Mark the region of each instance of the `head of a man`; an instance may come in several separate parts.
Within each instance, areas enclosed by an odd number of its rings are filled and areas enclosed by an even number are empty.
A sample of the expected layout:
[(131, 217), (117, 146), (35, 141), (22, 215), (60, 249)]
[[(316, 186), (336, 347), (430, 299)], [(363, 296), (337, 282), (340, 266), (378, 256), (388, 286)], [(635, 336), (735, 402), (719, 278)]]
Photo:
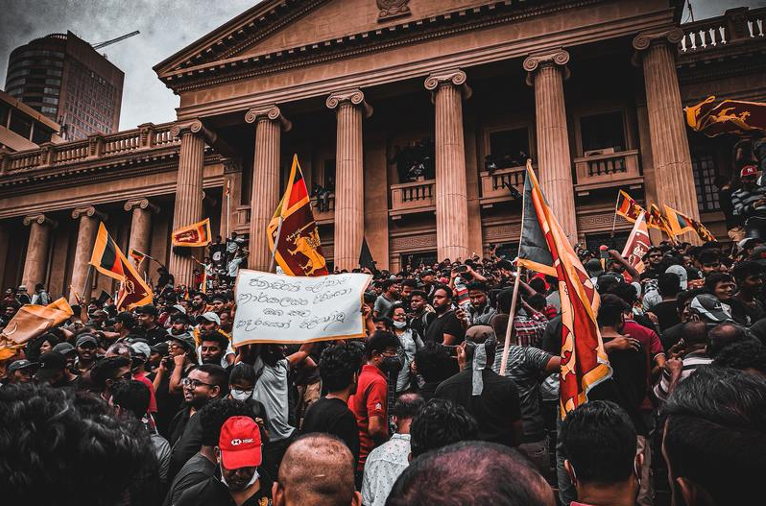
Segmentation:
[(416, 393), (404, 393), (397, 398), (391, 410), (392, 420), (397, 429), (397, 433), (404, 434), (409, 434), (412, 421), (422, 409), (425, 404), (423, 397)]
[(79, 362), (84, 363), (92, 363), (95, 359), (98, 346), (97, 338), (91, 334), (81, 334), (77, 339), (75, 343)]
[(430, 342), (425, 343), (423, 347), (416, 351), (414, 364), (418, 372), (426, 382), (439, 382), (449, 377), (453, 360), (450, 356), (445, 347), (437, 343)]
[(699, 253), (697, 258), (700, 269), (705, 277), (716, 272), (719, 272), (721, 267), (720, 252), (714, 249), (704, 249)]
[(450, 309), (452, 302), (452, 291), (447, 287), (441, 287), (435, 288), (432, 298), (432, 305), (435, 310), (438, 314), (442, 314)]
[(627, 487), (633, 494), (637, 493), (643, 454), (636, 455), (637, 441), (636, 431), (627, 413), (614, 402), (595, 400), (583, 404), (568, 414), (561, 427), (559, 440), (563, 446), (566, 457), (564, 464), (566, 470), (578, 491), (578, 496), (585, 497), (589, 487), (614, 488), (623, 492)]
[[(491, 367), (494, 361), (495, 353), (497, 346), (497, 340), (494, 329), (488, 325), (473, 325), (465, 332), (465, 340), (459, 347), (464, 350), (464, 354), (458, 353), (458, 361), (461, 368), (465, 365), (472, 364), (472, 368), (478, 367), (482, 369)], [(479, 365), (474, 358), (480, 360), (476, 353), (481, 353), (482, 348), (485, 356), (483, 360), (484, 366)], [(461, 364), (464, 360), (465, 364)]]
[(413, 460), (395, 482), (386, 504), (392, 506), (402, 506), (416, 504), (440, 505), (445, 504), (472, 504), (500, 506), (552, 506), (556, 504), (552, 489), (545, 480), (518, 451), (499, 444), (475, 441), (466, 441), (450, 445)]
[(140, 306), (135, 310), (139, 324), (145, 329), (151, 330), (157, 325), (158, 311), (154, 305), (148, 304), (143, 306)]
[(329, 392), (340, 392), (348, 389), (354, 392), (362, 361), (362, 356), (358, 347), (348, 343), (342, 343), (325, 348), (322, 352), (319, 363), (319, 373), (322, 380), (322, 386)]
[(131, 372), (131, 360), (123, 356), (113, 356), (103, 358), (96, 363), (91, 372), (91, 379), (96, 390), (102, 394), (103, 398), (108, 400), (111, 395), (111, 388), (119, 382), (130, 381), (132, 377)]
[[(15, 470), (0, 476), (4, 504), (68, 504), (111, 505), (124, 503), (130, 485), (142, 476), (156, 475), (158, 471), (156, 461), (147, 458), (153, 451), (146, 430), (136, 419), (118, 419), (107, 404), (92, 396), (78, 394), (72, 389), (55, 389), (29, 384), (11, 388), (0, 388), (0, 424), (3, 428), (3, 435), (0, 439), (0, 467)], [(87, 480), (75, 478), (87, 476)]]
[(39, 364), (35, 375), (35, 379), (38, 383), (53, 386), (62, 386), (65, 381), (66, 359), (63, 355), (57, 352), (52, 351), (47, 353), (43, 353), (39, 358), (38, 363)]
[(486, 305), (488, 301), (487, 296), (487, 287), (485, 283), (477, 281), (473, 281), (467, 285), (468, 294), (471, 303), (473, 307), (479, 310), (483, 309)]
[(743, 166), (740, 172), (740, 181), (743, 189), (747, 191), (753, 191), (757, 186), (757, 182), (759, 174), (758, 167), (754, 164), (747, 164)]
[(615, 295), (607, 294), (602, 297), (597, 317), (597, 323), (601, 329), (608, 327), (615, 329), (619, 329), (623, 327), (625, 313), (631, 308), (623, 299)]
[(205, 364), (195, 367), (183, 381), (183, 389), (184, 401), (192, 407), (198, 410), (210, 401), (221, 397), (225, 395), (226, 385), (227, 381), (226, 372), (220, 365), (208, 364)]
[(214, 312), (210, 311), (198, 316), (196, 320), (198, 324), (199, 332), (202, 335), (212, 334), (213, 332), (217, 332), (220, 328), (220, 317)]
[(369, 364), (374, 365), (384, 372), (388, 372), (394, 366), (393, 362), (398, 361), (398, 350), (400, 346), (399, 340), (393, 333), (386, 331), (375, 331), (368, 340), (365, 347), (365, 357)]
[(680, 278), (677, 274), (670, 272), (666, 272), (659, 275), (658, 280), (658, 289), (660, 294), (664, 297), (672, 298), (676, 297), (681, 290), (681, 285)]
[(414, 290), (410, 296), (410, 308), (414, 313), (419, 314), (423, 312), (428, 303), (427, 295), (424, 291)]
[(30, 383), (33, 379), (38, 366), (38, 364), (25, 359), (21, 359), (13, 362), (7, 367), (5, 382), (8, 384), (19, 384)]
[(145, 384), (135, 380), (121, 381), (114, 384), (111, 389), (111, 397), (110, 402), (119, 416), (130, 416), (140, 420), (144, 417), (147, 412), (150, 401), (150, 392), (148, 388)]
[(445, 399), (437, 398), (431, 398), (423, 407), (414, 418), (410, 426), (411, 442), (411, 458), (414, 459), (426, 453), (457, 442), (476, 439), (478, 435), (478, 424), (472, 415), (463, 407)]
[(191, 300), (191, 305), (193, 309), (198, 310), (204, 307), (206, 303), (205, 296), (203, 293), (195, 293)]
[(344, 442), (332, 435), (321, 433), (310, 433), (297, 438), (288, 448), (279, 468), (278, 478), (273, 486), (272, 495), (275, 506), (297, 506), (307, 504), (325, 506), (351, 505), (356, 506), (361, 505), (361, 494), (354, 489), (354, 457)]
[(723, 350), (727, 347), (738, 342), (755, 339), (749, 335), (747, 329), (733, 322), (726, 322), (717, 325), (708, 330), (708, 335), (707, 352), (710, 357), (714, 358)]
[(257, 470), (262, 463), (262, 443), (259, 425), (249, 416), (235, 416), (227, 419), (222, 425), (216, 451), (217, 460), (220, 467), (222, 481), (226, 484), (230, 492), (241, 492), (255, 485), (258, 480)]
[(382, 291), (388, 299), (398, 299), (400, 295), (401, 286), (397, 280), (393, 279), (388, 279), (382, 282)]
[(763, 266), (757, 262), (753, 261), (743, 261), (737, 263), (732, 272), (732, 274), (740, 291), (751, 296), (758, 294), (762, 290), (764, 282), (764, 273)]
[(206, 404), (199, 412), (201, 431), (201, 445), (212, 449), (218, 445), (221, 433), (221, 428), (228, 419), (232, 417), (243, 416), (247, 417), (252, 415), (252, 408), (242, 401), (231, 399), (216, 399)]
[(726, 367), (743, 371), (750, 374), (756, 374), (766, 378), (766, 345), (762, 344), (759, 340), (751, 338), (743, 341), (735, 342), (721, 350), (715, 358), (713, 364), (720, 367)]
[(228, 338), (219, 332), (212, 332), (201, 335), (200, 356), (203, 364), (213, 364), (220, 365), (228, 347), (229, 342)]
[(705, 279), (705, 287), (708, 292), (714, 295), (722, 302), (727, 302), (731, 299), (735, 292), (737, 287), (732, 277), (725, 273), (715, 272), (708, 275)]
[(662, 452), (668, 467), (668, 473), (675, 504), (690, 506), (734, 506), (753, 503), (753, 499), (761, 496), (762, 469), (766, 466), (766, 378), (736, 370), (714, 367), (701, 367), (679, 384), (668, 399), (664, 407), (666, 418), (663, 433)]

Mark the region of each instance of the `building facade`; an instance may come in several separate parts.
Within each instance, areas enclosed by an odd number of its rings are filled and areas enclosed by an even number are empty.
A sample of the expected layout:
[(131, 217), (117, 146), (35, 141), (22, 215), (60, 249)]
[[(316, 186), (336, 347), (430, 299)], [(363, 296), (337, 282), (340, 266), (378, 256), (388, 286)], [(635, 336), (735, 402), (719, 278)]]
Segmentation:
[[(250, 234), (249, 268), (268, 269), (270, 257), (264, 233), (284, 187), (293, 153), (298, 155), (307, 183), (328, 193), (327, 204), (314, 209), (325, 254), (337, 268), (355, 268), (364, 237), (379, 267), (397, 270), (407, 263), (480, 254), (493, 244), (512, 256), (519, 237), (521, 202), (510, 189), (522, 189), (525, 158), (530, 155), (549, 202), (571, 240), (598, 245), (611, 235), (617, 189), (624, 189), (641, 201), (668, 205), (701, 219), (714, 233), (726, 237), (715, 177), (730, 178), (735, 166), (730, 153), (736, 139), (696, 137), (685, 126), (682, 108), (712, 95), (724, 98), (766, 100), (764, 10), (735, 9), (720, 17), (679, 26), (682, 2), (671, 0), (537, 0), (533, 1), (439, 0), (266, 0), (154, 67), (160, 79), (181, 98), (176, 123), (141, 126), (136, 130), (2, 156), (0, 168), (0, 260), (5, 259), (2, 284), (46, 282), (53, 293), (107, 289), (111, 281), (88, 275), (86, 266), (98, 221), (103, 219), (122, 247), (133, 246), (167, 263), (178, 283), (191, 284), (194, 261), (174, 254), (169, 247), (169, 231), (209, 216), (221, 236), (234, 231)], [(631, 224), (621, 220), (616, 223), (617, 238), (626, 236)]]
[(64, 142), (59, 134), (61, 127), (46, 116), (0, 90), (0, 148), (12, 152), (39, 148), (40, 144), (48, 142), (59, 143)]
[(71, 32), (64, 34), (53, 34), (37, 39), (17, 48), (10, 54), (5, 87), (7, 93), (62, 125), (67, 140), (81, 140), (93, 133), (112, 133), (118, 131), (124, 77), (124, 73), (87, 43)]

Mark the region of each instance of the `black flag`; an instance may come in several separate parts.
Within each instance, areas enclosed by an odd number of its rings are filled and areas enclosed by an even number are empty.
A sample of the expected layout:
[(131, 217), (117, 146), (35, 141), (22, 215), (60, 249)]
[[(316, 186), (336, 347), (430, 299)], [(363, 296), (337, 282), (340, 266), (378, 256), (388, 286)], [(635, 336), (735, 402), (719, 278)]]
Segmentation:
[(367, 268), (373, 272), (376, 270), (375, 263), (365, 237), (362, 244), (359, 259), (359, 264), (361, 269)]

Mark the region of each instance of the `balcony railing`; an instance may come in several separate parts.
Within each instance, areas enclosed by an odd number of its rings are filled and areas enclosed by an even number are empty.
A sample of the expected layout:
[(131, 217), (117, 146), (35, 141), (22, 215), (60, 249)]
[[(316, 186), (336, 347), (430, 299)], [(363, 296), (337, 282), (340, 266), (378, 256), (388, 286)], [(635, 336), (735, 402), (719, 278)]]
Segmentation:
[(425, 180), (413, 182), (396, 184), (391, 184), (391, 197), (392, 207), (390, 213), (394, 220), (404, 214), (434, 210), (435, 206), (435, 180)]
[(681, 54), (689, 54), (700, 51), (723, 47), (733, 42), (759, 40), (765, 40), (764, 25), (766, 18), (766, 9), (757, 9), (739, 8), (729, 10), (722, 16), (710, 18), (687, 24), (681, 25), (684, 34), (679, 44), (679, 50)]
[(578, 195), (586, 195), (592, 190), (609, 187), (634, 185), (643, 183), (643, 177), (639, 172), (638, 150), (617, 152), (605, 152), (601, 154), (593, 154), (589, 156), (574, 159), (577, 175), (576, 190)]
[(174, 139), (170, 133), (173, 123), (166, 123), (158, 125), (150, 124), (143, 125), (139, 128), (107, 135), (96, 134), (89, 136), (87, 140), (82, 140), (57, 144), (49, 143), (44, 143), (37, 149), (12, 153), (0, 151), (0, 173), (10, 175), (14, 173), (31, 171), (37, 168), (44, 168), (48, 169), (52, 166), (65, 165), (106, 157), (112, 157), (121, 156), (142, 150), (179, 144), (178, 139)]
[(525, 175), (525, 166), (512, 167), (495, 170), (491, 173), (487, 171), (480, 172), (481, 190), (481, 204), (486, 207), (490, 207), (494, 203), (513, 200), (511, 188), (515, 188), (519, 193), (523, 192), (523, 188)]
[(330, 223), (334, 221), (335, 199), (334, 193), (330, 193), (327, 199), (326, 208), (324, 204), (320, 204), (317, 197), (312, 197), (312, 210), (314, 218), (317, 223)]
[(232, 219), (232, 229), (239, 234), (244, 234), (249, 233), (250, 220), (251, 214), (251, 209), (250, 205), (241, 205), (236, 207)]

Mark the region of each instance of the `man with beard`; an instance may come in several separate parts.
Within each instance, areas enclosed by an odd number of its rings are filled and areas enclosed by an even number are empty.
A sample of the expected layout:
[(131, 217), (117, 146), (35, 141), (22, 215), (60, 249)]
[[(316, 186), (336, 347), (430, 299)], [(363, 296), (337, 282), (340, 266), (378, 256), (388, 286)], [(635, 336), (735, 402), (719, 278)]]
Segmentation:
[(224, 335), (217, 331), (207, 334), (201, 335), (201, 344), (199, 348), (200, 362), (203, 364), (214, 364), (223, 367), (228, 367), (225, 354), (229, 345), (229, 340)]
[(131, 360), (122, 356), (111, 356), (103, 359), (96, 363), (91, 372), (91, 377), (95, 391), (99, 394), (104, 401), (108, 402), (111, 397), (111, 389), (114, 384), (123, 381), (129, 381), (132, 379), (131, 372)]
[(13, 361), (7, 368), (6, 377), (4, 381), (4, 385), (17, 385), (32, 382), (36, 370), (38, 366), (38, 364), (25, 359)]
[(230, 418), (224, 423), (216, 449), (217, 461), (220, 468), (220, 479), (213, 477), (183, 492), (176, 506), (214, 506), (235, 504), (241, 506), (257, 506), (268, 503), (271, 495), (272, 481), (260, 466), (263, 462), (262, 445), (259, 427), (252, 418), (244, 416), (236, 416)]
[(212, 400), (224, 397), (226, 393), (227, 376), (225, 370), (217, 365), (205, 364), (195, 367), (183, 381), (183, 392), (185, 404), (172, 420), (170, 426), (170, 442), (173, 447), (169, 476), (173, 478), (180, 468), (200, 449), (202, 438), (202, 430), (199, 417), (195, 416), (200, 409)]
[(198, 316), (205, 312), (206, 307), (207, 303), (204, 293), (197, 292), (192, 295), (191, 301), (191, 305), (187, 314), (192, 317)]
[(90, 372), (96, 361), (96, 355), (98, 344), (96, 337), (88, 333), (79, 335), (75, 343), (75, 346), (77, 354), (77, 358), (75, 364), (76, 371), (80, 378), (80, 388), (88, 388), (91, 383)]
[(167, 339), (167, 331), (157, 323), (159, 314), (157, 308), (151, 304), (139, 306), (135, 311), (138, 316), (141, 331), (135, 333), (140, 334), (146, 339), (149, 345), (154, 345)]
[(468, 294), (471, 302), (471, 312), (470, 317), (472, 325), (482, 324), (483, 325), (489, 325), (492, 318), (497, 312), (488, 302), (487, 293), (487, 287), (485, 283), (480, 281), (473, 281), (467, 285)]
[(740, 174), (741, 188), (732, 194), (733, 215), (743, 218), (745, 223), (747, 237), (764, 238), (766, 225), (766, 189), (759, 180), (759, 172), (757, 166), (753, 164), (748, 164), (743, 167)]
[(410, 326), (421, 336), (425, 335), (426, 330), (432, 321), (436, 319), (436, 314), (428, 305), (428, 298), (425, 291), (417, 290), (412, 292), (410, 299), (409, 310), (408, 312), (411, 319)]
[(198, 326), (192, 331), (197, 344), (198, 342), (197, 353), (201, 355), (201, 343), (206, 337), (216, 333), (224, 337), (227, 342), (223, 349), (223, 359), (220, 365), (226, 367), (233, 364), (235, 355), (234, 351), (230, 344), (231, 337), (220, 329), (221, 322), (220, 317), (214, 312), (208, 311), (196, 318)]
[(448, 288), (442, 286), (434, 290), (432, 305), (436, 312), (437, 318), (427, 329), (425, 333), (425, 341), (430, 341), (438, 344), (451, 345), (456, 345), (461, 343), (464, 339), (465, 331), (454, 310), (452, 310), (452, 291)]

